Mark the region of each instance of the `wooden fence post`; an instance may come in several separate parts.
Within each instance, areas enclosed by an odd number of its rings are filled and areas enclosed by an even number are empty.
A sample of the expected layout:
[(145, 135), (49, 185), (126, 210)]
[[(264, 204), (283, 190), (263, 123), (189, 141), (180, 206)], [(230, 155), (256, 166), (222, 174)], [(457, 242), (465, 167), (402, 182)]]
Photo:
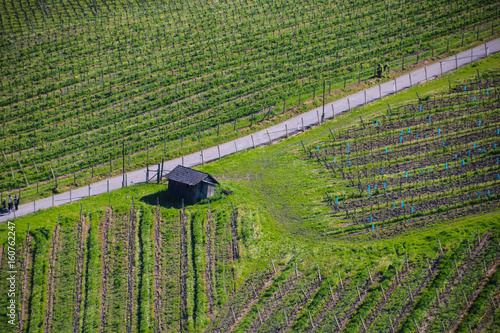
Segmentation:
[(364, 329), (365, 332), (366, 330), (367, 329), (362, 317), (361, 314), (359, 316)]
[(392, 332), (394, 333), (395, 331), (392, 321), (391, 317), (389, 315), (389, 319)]
[(420, 329), (417, 324), (414, 318), (413, 317), (413, 321), (418, 333), (420, 333)]
[(277, 273), (274, 263), (273, 259), (271, 257), (271, 261), (275, 275)]
[(387, 299), (383, 288), (381, 284), (380, 285), (381, 291), (383, 295), (385, 301), (387, 301)]
[(257, 308), (259, 318), (261, 325), (263, 323), (262, 316), (261, 318), (260, 310)]
[(122, 189), (125, 185), (125, 154), (124, 145), (124, 141), (122, 141), (122, 179)]
[(162, 179), (164, 168), (164, 158), (162, 158), (161, 167), (160, 181)]
[(334, 317), (336, 323), (338, 328), (339, 328), (340, 331), (341, 329), (341, 327), (335, 314), (336, 313), (333, 313)]

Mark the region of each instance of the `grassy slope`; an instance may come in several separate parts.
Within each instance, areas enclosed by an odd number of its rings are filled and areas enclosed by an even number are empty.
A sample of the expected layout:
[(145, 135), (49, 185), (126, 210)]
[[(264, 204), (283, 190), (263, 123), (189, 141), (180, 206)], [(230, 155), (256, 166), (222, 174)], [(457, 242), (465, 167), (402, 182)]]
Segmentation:
[[(324, 227), (336, 227), (327, 215), (327, 207), (323, 207), (325, 180), (321, 176), (324, 171), (313, 161), (303, 158), (301, 140), (307, 145), (326, 134), (330, 126), (333, 130), (348, 125), (362, 117), (366, 121), (386, 113), (386, 102), (395, 105), (416, 99), (415, 90), (420, 96), (448, 91), (448, 78), (453, 82), (474, 79), (477, 69), (481, 72), (500, 70), (500, 54), (436, 80), (374, 103), (365, 108), (356, 109), (304, 134), (293, 137), (278, 144), (242, 152), (203, 166), (201, 170), (210, 173), (234, 194), (210, 204), (213, 210), (223, 209), (229, 212), (231, 201), (238, 208), (241, 233), (244, 229), (244, 240), (240, 243), (242, 258), (235, 265), (236, 285), (240, 285), (249, 273), (264, 266), (271, 256), (277, 262), (283, 262), (296, 255), (301, 263), (299, 268), (311, 267), (317, 263), (326, 276), (338, 271), (346, 274), (363, 269), (367, 264), (375, 271), (386, 269), (390, 264), (404, 259), (404, 253), (408, 252), (411, 259), (435, 256), (437, 249), (437, 237), (446, 249), (458, 245), (465, 235), (470, 235), (478, 226), (481, 232), (500, 228), (500, 211), (494, 211), (481, 216), (466, 217), (427, 228), (413, 229), (402, 232), (395, 238), (380, 240), (368, 240), (369, 235), (358, 236), (349, 240), (318, 238), (315, 232)], [(77, 203), (49, 209), (16, 220), (17, 237), (21, 241), (29, 223), (32, 230), (44, 226), (52, 230), (60, 213), (70, 219), (77, 220), (81, 204), (87, 215), (100, 216), (104, 215), (104, 207), (110, 203), (116, 209), (126, 210), (125, 206), (131, 203), (133, 198), (154, 203), (165, 186), (143, 184), (130, 187), (112, 193), (86, 199)], [(187, 208), (187, 212), (206, 211), (208, 206), (205, 202)], [(7, 225), (3, 223), (0, 227), (0, 243), (5, 242), (7, 235)], [(329, 185), (328, 192), (345, 191), (344, 187), (334, 183)]]

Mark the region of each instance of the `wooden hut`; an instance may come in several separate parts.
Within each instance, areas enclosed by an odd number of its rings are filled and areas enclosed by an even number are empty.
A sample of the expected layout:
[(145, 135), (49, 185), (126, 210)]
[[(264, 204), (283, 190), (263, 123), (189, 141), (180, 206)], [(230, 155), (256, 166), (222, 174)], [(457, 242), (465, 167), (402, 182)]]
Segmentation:
[(178, 165), (166, 176), (168, 180), (168, 188), (167, 192), (172, 196), (184, 200), (189, 203), (194, 203), (206, 198), (213, 196), (215, 192), (215, 187), (218, 183), (211, 175), (182, 166)]

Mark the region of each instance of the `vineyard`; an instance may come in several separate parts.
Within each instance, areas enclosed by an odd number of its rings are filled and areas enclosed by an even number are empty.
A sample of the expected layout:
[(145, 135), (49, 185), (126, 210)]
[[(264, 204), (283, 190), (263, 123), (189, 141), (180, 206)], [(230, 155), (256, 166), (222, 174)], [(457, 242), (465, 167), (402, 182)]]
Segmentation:
[[(360, 270), (351, 272), (311, 267), (297, 257), (271, 259), (264, 265), (246, 276), (236, 288), (234, 263), (238, 262), (238, 238), (234, 244), (233, 232), (242, 241), (242, 231), (251, 223), (252, 217), (240, 218), (241, 211), (221, 202), (207, 211), (192, 209), (188, 211), (154, 207), (133, 201), (128, 205), (105, 207), (98, 213), (88, 213), (82, 209), (78, 219), (59, 217), (52, 231), (46, 228), (31, 230), (22, 242), (17, 255), (22, 259), (18, 301), (20, 305), (18, 330), (27, 332), (43, 330), (49, 332), (84, 331), (120, 332), (129, 331), (283, 332), (288, 330), (306, 332), (402, 332), (450, 330), (467, 331), (468, 325), (474, 327), (489, 326), (497, 305), (500, 256), (498, 231), (480, 234), (478, 229), (451, 248), (437, 239), (433, 247), (435, 255), (420, 257), (398, 252), (394, 262), (381, 270), (367, 266)], [(1, 303), (7, 305), (6, 292), (2, 289)], [(11, 328), (2, 320), (2, 331), (8, 332)], [(0, 274), (4, 281), (9, 275), (3, 268)], [(2, 263), (8, 258), (4, 246), (2, 254)], [(7, 315), (2, 305), (2, 316)]]
[[(498, 55), (470, 67), (456, 71), (453, 83), (441, 78), (331, 119), (322, 125), (272, 145), (241, 152), (201, 167), (223, 184), (214, 197), (191, 206), (170, 201), (163, 184), (141, 184), (39, 212), (1, 225), (0, 281), (6, 281), (10, 274), (7, 264), (15, 255), (18, 272), (16, 279), (16, 326), (7, 322), (8, 283), (0, 283), (0, 331), (93, 332), (489, 332), (496, 332), (500, 324), (500, 240), (499, 197), (500, 168), (498, 162), (500, 79)], [(13, 247), (6, 235), (16, 229), (16, 241)]]
[(304, 110), (304, 104), (323, 95), (332, 100), (341, 92), (389, 79), (392, 73), (414, 67), (498, 36), (500, 18), (496, 1), (420, 1), (416, 3), (408, 1), (287, 1), (264, 3), (248, 1), (202, 3), (191, 1), (173, 2), (73, 1), (64, 0), (59, 2), (2, 1), (0, 5), (1, 47), (0, 67), (2, 79), (0, 86), (0, 106), (2, 110), (0, 188), (3, 195), (18, 193), (26, 200), (32, 200), (91, 183), (117, 173), (133, 170), (233, 139)]
[[(0, 332), (500, 332), (500, 103), (500, 54), (488, 53), (488, 42), (500, 36), (498, 0), (445, 1), (368, 0), (214, 1), (21, 1), (0, 1), (0, 120), (0, 201), (14, 193), (32, 205), (33, 214), (16, 216), (0, 226)], [(189, 206), (168, 194), (158, 163), (201, 150), (201, 164), (197, 168), (218, 180), (214, 196)], [(338, 112), (328, 119), (317, 111), (317, 123), (293, 129), (281, 122), (307, 110), (378, 85), (380, 98), (364, 104)], [(455, 55), (454, 70), (430, 76), (415, 84), (408, 72), (447, 58), (479, 44), (485, 53), (470, 52), (471, 65), (460, 67)], [(240, 150), (234, 141), (235, 154), (221, 156), (219, 145), (280, 123), (286, 134), (260, 145)], [(109, 177), (146, 167), (146, 179), (156, 179), (109, 192)], [(402, 73), (409, 77), (409, 87), (385, 94), (380, 87)], [(91, 184), (107, 179), (107, 193), (91, 195)], [(203, 162), (203, 149), (218, 146), (218, 159)], [(69, 191), (69, 204), (54, 205), (54, 194)], [(50, 209), (35, 200), (52, 196)], [(87, 186), (84, 198), (70, 191)], [(158, 172), (151, 178), (149, 167), (158, 164)]]
[[(340, 233), (361, 232), (368, 229), (428, 225), (450, 216), (463, 216), (475, 211), (484, 211), (498, 207), (500, 174), (498, 147), (500, 143), (499, 91), (500, 81), (496, 75), (492, 78), (464, 84), (454, 88), (447, 94), (419, 98), (419, 102), (392, 109), (388, 105), (387, 114), (343, 131), (336, 136), (332, 131), (327, 140), (308, 148), (308, 155), (329, 170), (334, 180), (345, 183), (344, 192), (326, 193), (325, 201), (331, 208), (331, 218), (341, 220), (345, 226)], [(340, 231), (324, 230), (323, 235), (336, 235)]]
[[(163, 331), (191, 331), (206, 325), (210, 313), (216, 312), (234, 290), (234, 274), (231, 264), (234, 259), (230, 213), (219, 209), (203, 214), (199, 212), (191, 214), (150, 207), (132, 202), (128, 205), (105, 207), (97, 213), (87, 213), (83, 209), (77, 219), (60, 217), (52, 232), (45, 228), (29, 231), (17, 256), (24, 258), (19, 288), (22, 292), (17, 300), (21, 306), (19, 331), (43, 330), (49, 332), (82, 331), (86, 332)], [(212, 226), (212, 244), (207, 245), (203, 225)], [(2, 331), (9, 331), (9, 325), (2, 321)], [(6, 299), (7, 295), (2, 288), (2, 304)], [(2, 279), (8, 276), (6, 271), (2, 270)], [(7, 251), (3, 251), (2, 260), (7, 258)], [(211, 305), (210, 312), (206, 311), (208, 301)], [(205, 289), (213, 292), (205, 294)]]

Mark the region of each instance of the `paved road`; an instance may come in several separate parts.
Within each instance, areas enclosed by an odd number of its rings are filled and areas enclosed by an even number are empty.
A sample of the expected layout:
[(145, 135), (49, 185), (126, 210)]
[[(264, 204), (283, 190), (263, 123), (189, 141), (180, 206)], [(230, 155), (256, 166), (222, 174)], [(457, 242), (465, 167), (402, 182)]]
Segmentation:
[[(430, 65), (399, 77), (393, 80), (325, 105), (325, 118), (331, 118), (335, 115), (376, 100), (430, 79), (441, 75), (500, 51), (500, 38)], [(280, 138), (298, 131), (320, 122), (323, 107), (319, 107), (264, 130), (258, 132), (215, 147), (208, 148), (200, 152), (195, 153), (173, 160), (165, 162), (163, 170), (170, 170), (180, 164), (191, 167), (246, 149), (266, 144)], [(19, 206), (19, 210), (14, 214), (0, 216), (0, 223), (44, 209), (54, 206), (58, 206), (72, 201), (76, 201), (90, 195), (96, 195), (122, 188), (122, 175), (112, 178), (64, 193)], [(146, 181), (146, 168), (126, 173), (126, 186)]]

